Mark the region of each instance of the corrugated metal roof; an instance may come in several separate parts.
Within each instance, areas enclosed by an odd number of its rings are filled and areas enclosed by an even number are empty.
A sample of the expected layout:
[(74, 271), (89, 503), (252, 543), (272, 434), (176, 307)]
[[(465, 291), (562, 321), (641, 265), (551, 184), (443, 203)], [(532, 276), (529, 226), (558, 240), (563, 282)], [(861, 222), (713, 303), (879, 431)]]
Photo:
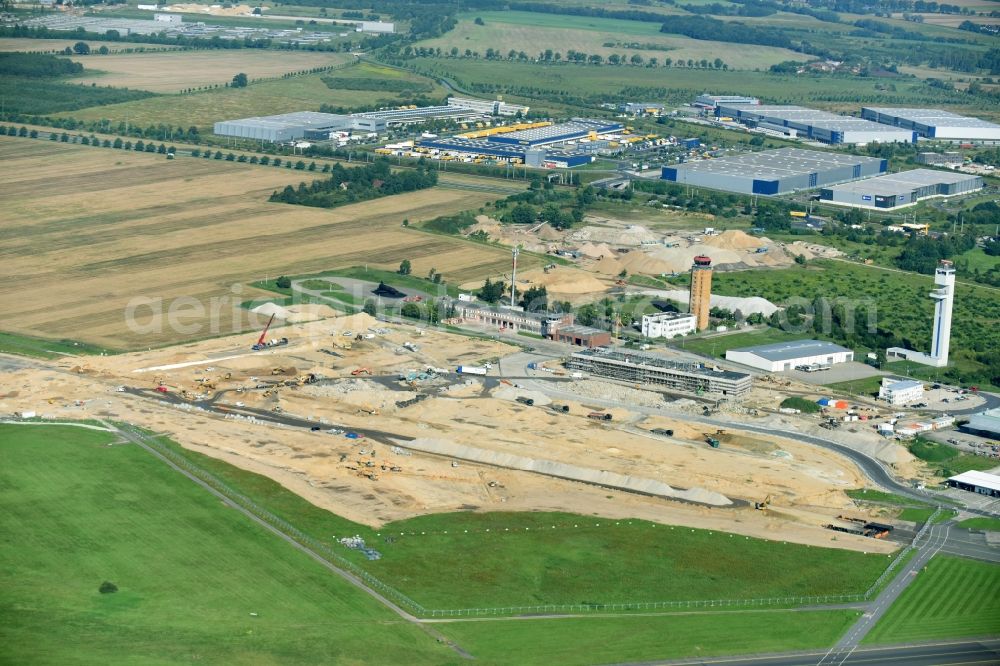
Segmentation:
[(815, 340), (798, 340), (800, 341), (785, 342), (727, 350), (731, 352), (739, 352), (750, 353), (772, 361), (782, 361), (801, 358), (847, 352), (852, 351), (834, 343)]
[(949, 478), (948, 480), (993, 490), (1000, 491), (1000, 476), (986, 472), (976, 471), (968, 471)]

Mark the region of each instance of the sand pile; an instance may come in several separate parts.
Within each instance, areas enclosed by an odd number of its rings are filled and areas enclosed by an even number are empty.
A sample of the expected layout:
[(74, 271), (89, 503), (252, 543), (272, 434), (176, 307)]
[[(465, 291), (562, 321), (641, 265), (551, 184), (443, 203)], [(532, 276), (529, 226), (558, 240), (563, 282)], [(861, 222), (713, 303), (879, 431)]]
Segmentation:
[(629, 404), (653, 407), (662, 407), (664, 403), (663, 396), (659, 393), (631, 388), (607, 382), (592, 380), (573, 381), (567, 385), (568, 390), (580, 396), (608, 400), (614, 400)]
[(751, 236), (740, 230), (729, 230), (715, 236), (709, 236), (703, 239), (704, 244), (721, 249), (738, 250), (747, 250), (772, 245), (771, 241), (765, 238), (758, 238)]
[(547, 273), (539, 270), (529, 271), (518, 277), (523, 278), (523, 282), (538, 286), (545, 286), (549, 293), (576, 295), (598, 292), (603, 292), (606, 288), (604, 284), (585, 271), (567, 267), (560, 267)]
[(641, 225), (630, 225), (624, 228), (589, 226), (584, 227), (572, 233), (569, 239), (582, 242), (589, 241), (595, 243), (607, 243), (619, 246), (637, 246), (644, 242), (659, 241), (660, 235), (651, 231)]
[(556, 229), (547, 223), (543, 223), (535, 232), (535, 233), (539, 239), (549, 241), (562, 240), (564, 233)]
[(590, 242), (585, 242), (576, 250), (584, 256), (597, 259), (602, 257), (609, 258), (613, 258), (617, 256), (616, 252), (606, 243), (601, 243), (597, 244)]
[(283, 307), (272, 302), (268, 302), (252, 309), (251, 312), (266, 317), (274, 316), (277, 319), (288, 321), (290, 317), (289, 311)]
[[(657, 276), (664, 273), (678, 272), (684, 270), (689, 266), (682, 266), (680, 261), (663, 260), (656, 253), (636, 252), (631, 252), (621, 258), (618, 263), (630, 274), (644, 274)], [(676, 251), (672, 249), (666, 252)]]
[(377, 320), (366, 313), (356, 313), (358, 314), (349, 315), (335, 318), (332, 323), (335, 331), (347, 331), (360, 332), (379, 325)]

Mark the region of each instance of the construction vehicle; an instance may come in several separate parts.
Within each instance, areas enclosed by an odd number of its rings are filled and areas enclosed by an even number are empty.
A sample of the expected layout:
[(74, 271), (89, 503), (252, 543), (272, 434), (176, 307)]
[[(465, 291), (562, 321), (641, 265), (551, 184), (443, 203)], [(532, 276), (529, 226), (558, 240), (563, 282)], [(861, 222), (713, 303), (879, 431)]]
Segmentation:
[[(711, 435), (705, 432), (705, 440), (708, 445), (713, 448), (720, 448), (720, 441), (718, 438)], [(723, 434), (723, 431), (720, 430), (718, 434)]]
[(270, 347), (286, 345), (288, 344), (288, 339), (286, 338), (267, 340), (266, 335), (276, 315), (272, 314), (267, 324), (264, 328), (256, 344), (255, 344), (250, 348), (254, 351), (259, 351)]
[(369, 405), (359, 405), (359, 411), (370, 415), (379, 415), (378, 409)]
[(534, 400), (530, 398), (520, 396), (516, 398), (516, 401), (522, 404), (529, 406), (534, 406)]
[(672, 437), (675, 432), (671, 429), (654, 428), (650, 432), (654, 434), (668, 437)]
[(569, 413), (570, 409), (568, 405), (561, 405), (553, 404), (549, 407), (554, 411), (564, 413)]
[(371, 375), (372, 373), (370, 369), (366, 367), (361, 367), (351, 371), (351, 376), (367, 375)]
[(280, 375), (285, 373), (285, 369), (282, 367), (273, 367), (271, 373), (272, 376), (276, 375)]
[(612, 420), (612, 415), (608, 413), (602, 412), (591, 412), (587, 414), (587, 418), (597, 420), (608, 421)]
[(763, 501), (759, 502), (754, 502), (754, 508), (758, 510), (764, 510), (768, 508), (771, 503), (772, 499), (772, 495), (768, 494)]

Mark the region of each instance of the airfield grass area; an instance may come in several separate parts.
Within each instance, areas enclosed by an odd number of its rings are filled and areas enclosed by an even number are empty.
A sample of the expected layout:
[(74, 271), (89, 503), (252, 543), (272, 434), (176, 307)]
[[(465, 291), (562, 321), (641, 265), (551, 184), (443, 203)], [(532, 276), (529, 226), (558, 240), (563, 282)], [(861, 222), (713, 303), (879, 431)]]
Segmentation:
[[(2, 256), (8, 277), (0, 287), (8, 332), (38, 337), (78, 340), (115, 349), (142, 348), (226, 333), (242, 328), (244, 320), (234, 314), (240, 302), (255, 295), (241, 286), (254, 280), (289, 273), (312, 273), (360, 264), (394, 271), (403, 259), (411, 260), (414, 274), (425, 275), (433, 267), (455, 282), (501, 273), (509, 263), (509, 251), (401, 226), (403, 218), (415, 222), (476, 208), (497, 197), (492, 192), (468, 189), (434, 188), (327, 210), (267, 202), (268, 195), (286, 185), (321, 178), (323, 174), (183, 156), (169, 162), (160, 155), (0, 136), (0, 156), (8, 173), (0, 198), (5, 220)], [(183, 328), (168, 325), (169, 306), (184, 295), (202, 304), (181, 306)], [(154, 304), (136, 309), (137, 328), (127, 325), (125, 308), (135, 296)], [(154, 313), (162, 304), (162, 326), (154, 326)], [(220, 309), (212, 327), (212, 297)], [(54, 173), (59, 172), (59, 188), (50, 187)], [(539, 260), (525, 257), (532, 266)]]
[(779, 329), (767, 327), (752, 331), (696, 338), (682, 338), (672, 341), (673, 345), (679, 348), (706, 356), (724, 358), (727, 350), (745, 347), (792, 341), (808, 338), (807, 334), (785, 332)]
[(373, 530), (313, 506), (267, 478), (175, 446), (181, 454), (316, 539), (358, 534), (383, 555), (377, 562), (343, 548), (342, 555), (429, 609), (444, 609), (614, 602), (768, 598), (790, 596), (863, 593), (888, 565), (891, 556), (775, 542), (724, 533), (655, 524), (639, 520), (612, 520), (561, 513), (466, 512), (430, 515), (394, 522)]
[[(792, 60), (807, 60), (806, 56), (784, 48), (742, 44), (738, 58), (722, 43), (660, 33), (659, 24), (637, 21), (512, 11), (497, 12), (476, 12), (462, 16), (454, 29), (437, 38), (420, 42), (416, 46), (439, 48), (446, 54), (455, 46), (462, 54), (467, 48), (485, 55), (486, 49), (493, 48), (506, 57), (510, 50), (523, 51), (532, 59), (547, 48), (564, 56), (571, 50), (606, 57), (613, 54), (624, 55), (627, 59), (639, 54), (645, 61), (654, 56), (662, 64), (665, 57), (674, 60), (714, 60), (719, 57), (732, 69), (764, 69), (775, 63)], [(474, 23), (474, 17), (482, 18), (485, 24), (481, 26)], [(630, 48), (628, 43), (638, 43), (644, 48)]]
[(0, 353), (4, 353), (41, 358), (52, 359), (65, 356), (95, 354), (112, 350), (70, 340), (54, 340), (0, 332)]
[(981, 517), (977, 517), (964, 520), (958, 523), (957, 527), (965, 529), (1000, 532), (1000, 519)]
[(895, 643), (950, 638), (989, 636), (1000, 636), (1000, 565), (961, 558), (936, 555), (893, 605), (865, 639), (865, 643)]
[[(292, 547), (134, 445), (107, 445), (116, 439), (108, 434), (74, 427), (0, 425), (0, 497), (4, 548), (0, 549), (0, 632), (5, 662), (41, 664), (108, 663), (161, 664), (168, 663), (288, 664), (293, 663), (457, 663), (457, 655)], [(104, 595), (97, 590), (106, 581), (116, 584), (118, 592)]]
[(82, 77), (72, 79), (79, 83), (131, 88), (163, 93), (179, 92), (183, 90), (205, 86), (227, 84), (238, 73), (245, 73), (250, 80), (277, 77), (293, 72), (343, 64), (353, 59), (350, 54), (306, 51), (275, 52), (258, 49), (239, 50), (208, 50), (126, 54), (87, 57), (76, 59), (86, 67)]
[(805, 612), (755, 611), (732, 613), (723, 612), (636, 618), (590, 618), (500, 622), (473, 622), (443, 625), (443, 632), (478, 657), (524, 666), (559, 664), (565, 666), (605, 663), (639, 662), (700, 656), (773, 652), (791, 650), (826, 649), (846, 631), (859, 615), (858, 611), (834, 610)]
[[(209, 134), (214, 123), (220, 120), (269, 115), (308, 110), (318, 110), (322, 104), (354, 108), (375, 105), (383, 106), (401, 104), (402, 97), (396, 93), (329, 88), (321, 78), (327, 74), (310, 74), (256, 83), (243, 88), (224, 88), (189, 94), (157, 97), (155, 103), (141, 104), (130, 102), (88, 108), (62, 114), (82, 120), (96, 120), (109, 119), (114, 122), (125, 121), (143, 126), (158, 125), (168, 119), (173, 125), (187, 127), (194, 124), (203, 134)], [(432, 90), (430, 96), (443, 97), (445, 90), (423, 77), (411, 75), (412, 80), (430, 85)], [(329, 74), (338, 77), (352, 75), (352, 66)], [(282, 51), (271, 56), (280, 61)], [(228, 78), (242, 70), (237, 69)], [(366, 71), (365, 78), (373, 76)]]

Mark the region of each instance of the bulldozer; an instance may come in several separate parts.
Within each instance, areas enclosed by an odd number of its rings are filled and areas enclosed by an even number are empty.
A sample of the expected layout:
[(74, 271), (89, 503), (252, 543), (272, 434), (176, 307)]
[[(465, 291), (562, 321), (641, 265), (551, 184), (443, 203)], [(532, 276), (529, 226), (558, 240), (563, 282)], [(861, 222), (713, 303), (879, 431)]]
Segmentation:
[(379, 410), (376, 408), (369, 405), (359, 405), (359, 411), (370, 415), (379, 415)]
[(285, 370), (283, 367), (276, 367), (272, 369), (271, 373), (272, 377), (273, 375), (277, 375), (284, 374)]

